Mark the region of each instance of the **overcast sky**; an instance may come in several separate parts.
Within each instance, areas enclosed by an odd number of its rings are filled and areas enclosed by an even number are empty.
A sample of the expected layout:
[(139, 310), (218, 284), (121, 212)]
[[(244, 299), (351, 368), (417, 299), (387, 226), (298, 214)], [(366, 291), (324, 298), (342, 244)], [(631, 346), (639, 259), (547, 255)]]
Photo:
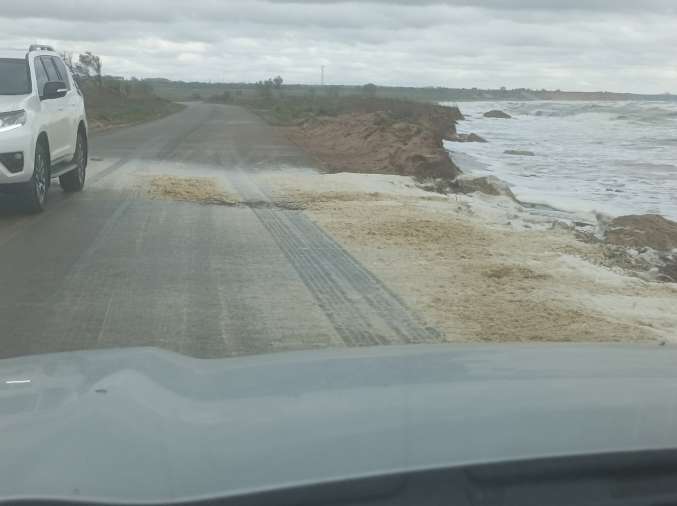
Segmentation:
[(465, 87), (491, 87), (629, 91), (653, 93), (677, 92), (677, 0), (422, 0), (359, 1), (281, 0), (227, 1), (223, 0), (0, 0), (0, 47), (23, 48), (36, 41), (54, 44), (58, 49), (79, 52), (90, 50), (102, 56), (105, 73), (130, 76), (212, 81), (253, 81), (281, 74), (288, 83), (319, 83), (321, 65), (326, 65), (327, 81), (332, 84), (364, 84)]

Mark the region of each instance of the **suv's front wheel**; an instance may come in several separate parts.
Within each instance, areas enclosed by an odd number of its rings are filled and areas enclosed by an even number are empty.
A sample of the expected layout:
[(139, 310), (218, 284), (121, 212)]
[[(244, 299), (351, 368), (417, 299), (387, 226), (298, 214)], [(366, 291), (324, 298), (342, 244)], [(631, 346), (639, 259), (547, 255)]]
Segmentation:
[(65, 192), (77, 192), (83, 189), (85, 182), (88, 153), (88, 148), (86, 135), (84, 134), (83, 130), (79, 130), (77, 135), (76, 148), (73, 160), (77, 167), (73, 170), (59, 177), (60, 185)]
[(34, 167), (33, 174), (25, 189), (24, 200), (28, 211), (34, 213), (42, 212), (45, 208), (46, 198), (50, 180), (50, 166), (49, 151), (45, 143), (40, 140), (36, 146)]

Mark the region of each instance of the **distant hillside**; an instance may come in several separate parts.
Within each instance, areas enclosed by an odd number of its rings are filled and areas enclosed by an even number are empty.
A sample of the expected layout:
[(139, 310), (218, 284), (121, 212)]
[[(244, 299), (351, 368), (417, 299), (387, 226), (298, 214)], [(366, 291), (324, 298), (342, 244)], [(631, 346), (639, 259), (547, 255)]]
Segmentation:
[[(285, 94), (300, 96), (318, 94), (325, 94), (331, 96), (363, 95), (370, 94), (386, 97), (431, 102), (528, 100), (677, 100), (677, 96), (667, 94), (659, 95), (646, 95), (604, 92), (578, 92), (520, 89), (492, 89), (485, 90), (476, 88), (468, 89), (442, 88), (429, 87), (425, 88), (403, 87), (328, 86), (310, 85), (285, 85), (281, 88)], [(151, 84), (157, 95), (165, 99), (178, 101), (203, 100), (220, 95), (226, 92), (237, 101), (239, 97), (246, 98), (257, 94), (257, 85), (252, 83), (211, 83), (172, 81), (165, 79), (147, 79), (142, 81)]]

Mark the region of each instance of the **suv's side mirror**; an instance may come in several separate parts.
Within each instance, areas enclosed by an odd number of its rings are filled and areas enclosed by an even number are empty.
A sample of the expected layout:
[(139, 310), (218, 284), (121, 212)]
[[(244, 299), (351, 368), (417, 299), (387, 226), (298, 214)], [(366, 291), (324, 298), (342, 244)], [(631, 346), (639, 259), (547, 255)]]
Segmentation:
[(67, 87), (65, 83), (61, 81), (50, 81), (45, 84), (42, 99), (45, 100), (61, 98), (65, 96), (67, 92)]

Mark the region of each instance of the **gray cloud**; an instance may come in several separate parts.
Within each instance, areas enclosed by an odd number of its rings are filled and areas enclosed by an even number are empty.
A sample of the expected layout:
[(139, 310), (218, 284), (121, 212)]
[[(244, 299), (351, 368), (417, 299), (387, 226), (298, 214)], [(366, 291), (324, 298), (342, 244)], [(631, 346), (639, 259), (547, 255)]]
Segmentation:
[(674, 14), (677, 10), (674, 0), (643, 0), (640, 4), (635, 0), (415, 0), (237, 0), (201, 0), (188, 3), (182, 0), (85, 0), (26, 0), (3, 5), (2, 12), (3, 18), (14, 19), (37, 17), (46, 17), (50, 19), (81, 20), (97, 19), (102, 20), (147, 21), (154, 22), (189, 19), (199, 19), (213, 21), (242, 20), (260, 20), (264, 22), (272, 15), (287, 18), (289, 13), (297, 14), (296, 23), (311, 22), (327, 23), (331, 18), (316, 19), (317, 15), (327, 12), (343, 11), (345, 15), (338, 18), (339, 22), (352, 18), (353, 23), (364, 17), (369, 20), (371, 13), (388, 8), (411, 9), (424, 11), (437, 7), (466, 7), (499, 11), (506, 15), (521, 15), (525, 12), (559, 12), (563, 11)]
[(279, 0), (237, 1), (195, 0), (188, 5), (182, 0), (57, 0), (26, 0), (3, 6), (0, 11), (1, 47), (24, 47), (34, 41), (49, 42), (69, 51), (92, 50), (103, 56), (106, 71), (115, 74), (209, 80), (254, 80), (280, 73), (292, 82), (317, 82), (319, 65), (326, 65), (329, 79), (337, 83), (360, 83), (371, 81), (383, 84), (426, 85), (460, 87), (536, 87), (662, 92), (677, 89), (677, 67), (672, 49), (677, 44), (675, 1), (643, 0), (640, 10), (635, 2), (623, 0), (535, 0), (359, 1)]

